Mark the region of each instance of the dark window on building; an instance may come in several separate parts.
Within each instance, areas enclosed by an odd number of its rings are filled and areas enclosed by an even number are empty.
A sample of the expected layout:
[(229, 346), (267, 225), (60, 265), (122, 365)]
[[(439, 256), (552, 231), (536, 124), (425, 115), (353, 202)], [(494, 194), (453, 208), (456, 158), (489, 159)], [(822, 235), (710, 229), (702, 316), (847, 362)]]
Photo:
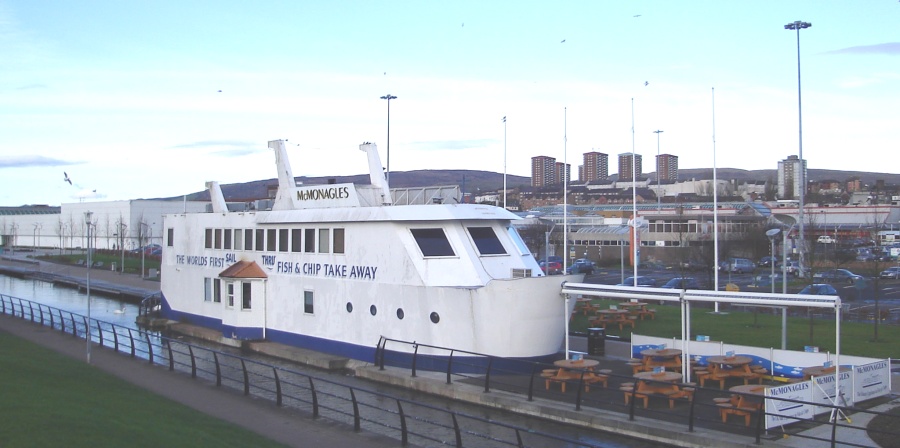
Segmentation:
[(221, 280), (217, 278), (213, 280), (213, 302), (217, 303), (221, 303), (221, 293), (222, 295), (221, 286)]
[(279, 229), (278, 234), (279, 232), (279, 237), (278, 244), (280, 252), (288, 252), (289, 248), (289, 229)]
[(315, 253), (315, 229), (304, 229), (304, 252), (309, 253)]
[(499, 239), (491, 227), (468, 227), (468, 230), (478, 250), (481, 255), (499, 255), (507, 253)]
[(169, 228), (168, 230), (167, 228), (167, 246), (169, 247), (173, 247), (174, 245), (174, 230), (173, 228)]
[(265, 231), (262, 229), (255, 229), (255, 246), (257, 251), (265, 251)]
[(252, 282), (242, 282), (242, 309), (247, 310), (251, 309), (252, 299)]
[(251, 229), (244, 229), (244, 246), (245, 244), (244, 250), (253, 251), (254, 247), (253, 230)]
[(309, 314), (314, 314), (314, 295), (313, 291), (304, 291), (304, 313)]
[(221, 249), (222, 247), (222, 229), (215, 229), (214, 232), (214, 248), (217, 249)]
[(213, 236), (212, 229), (207, 228), (206, 230), (205, 228), (205, 240), (204, 247), (208, 249), (212, 248), (213, 246), (212, 247)]
[(237, 250), (242, 250), (244, 249), (243, 245), (243, 241), (244, 231), (241, 229), (235, 229), (234, 232), (234, 249)]
[(232, 235), (232, 229), (224, 229), (224, 237), (223, 248), (227, 250), (233, 249), (232, 248), (232, 244), (233, 240)]
[(291, 252), (302, 252), (302, 229), (291, 229)]
[(267, 233), (266, 238), (266, 251), (274, 252), (276, 249), (277, 238), (276, 237), (277, 233), (277, 229), (268, 229), (266, 233)]
[(319, 244), (318, 253), (330, 253), (330, 229), (319, 229)]
[(345, 229), (341, 228), (333, 229), (333, 252), (337, 254), (343, 254), (345, 249)]
[(423, 255), (427, 257), (454, 256), (455, 254), (443, 230), (439, 228), (433, 229), (410, 229)]

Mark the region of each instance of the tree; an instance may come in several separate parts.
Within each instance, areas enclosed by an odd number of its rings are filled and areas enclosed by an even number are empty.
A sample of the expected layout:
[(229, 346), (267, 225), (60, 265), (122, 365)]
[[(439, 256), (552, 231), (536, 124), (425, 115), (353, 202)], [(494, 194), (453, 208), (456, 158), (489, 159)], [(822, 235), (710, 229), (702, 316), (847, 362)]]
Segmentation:
[(516, 228), (529, 250), (539, 259), (543, 259), (543, 250), (545, 249), (546, 235), (551, 228), (550, 226), (543, 224), (528, 224), (530, 225), (521, 226)]

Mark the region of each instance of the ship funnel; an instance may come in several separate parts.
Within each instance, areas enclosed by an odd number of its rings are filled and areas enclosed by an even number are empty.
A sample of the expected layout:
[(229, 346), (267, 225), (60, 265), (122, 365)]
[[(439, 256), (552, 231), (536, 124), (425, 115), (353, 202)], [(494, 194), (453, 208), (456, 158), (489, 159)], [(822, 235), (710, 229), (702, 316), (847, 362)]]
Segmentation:
[(284, 140), (268, 141), (268, 147), (275, 151), (277, 171), (278, 173), (278, 188), (275, 200), (276, 204), (284, 203), (290, 206), (290, 192), (296, 185), (288, 157), (287, 156)]
[(210, 198), (213, 212), (218, 213), (226, 213), (228, 210), (221, 188), (218, 182), (214, 181), (208, 181), (205, 185), (210, 194)]
[(387, 183), (376, 145), (377, 144), (366, 142), (359, 146), (359, 149), (367, 154), (370, 179), (370, 184), (382, 190), (382, 203), (387, 205), (392, 203), (392, 199), (388, 183)]

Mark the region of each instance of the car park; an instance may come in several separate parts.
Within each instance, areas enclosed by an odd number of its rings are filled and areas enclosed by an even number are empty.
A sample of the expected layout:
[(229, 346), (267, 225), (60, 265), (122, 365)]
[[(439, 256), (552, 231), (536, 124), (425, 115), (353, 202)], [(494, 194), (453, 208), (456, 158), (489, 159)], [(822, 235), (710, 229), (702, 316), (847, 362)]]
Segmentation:
[(828, 235), (823, 235), (818, 237), (817, 242), (818, 243), (826, 244), (830, 244), (835, 243), (835, 239), (832, 237)]
[(656, 280), (650, 277), (646, 276), (638, 276), (636, 277), (630, 277), (626, 278), (623, 282), (616, 286), (635, 286), (635, 279), (637, 279), (637, 283), (636, 286), (649, 287), (656, 287)]
[(862, 276), (856, 274), (846, 269), (832, 269), (823, 271), (814, 274), (813, 279), (822, 283), (854, 283), (862, 278)]
[(811, 284), (802, 289), (798, 294), (817, 295), (839, 295), (838, 291), (832, 286), (828, 284)]
[(562, 263), (553, 261), (545, 262), (541, 261), (539, 265), (541, 269), (545, 274), (549, 275), (562, 274)]
[(781, 261), (780, 257), (776, 256), (775, 257), (769, 256), (765, 256), (760, 259), (758, 263), (757, 263), (759, 267), (771, 267), (774, 258), (775, 267), (781, 266)]
[(751, 260), (744, 258), (732, 258), (725, 262), (720, 263), (719, 270), (722, 271), (737, 273), (745, 273), (752, 272), (756, 269), (756, 265)]
[(565, 269), (568, 274), (579, 273), (591, 274), (594, 272), (595, 266), (594, 262), (590, 260), (586, 259), (578, 259)]
[(695, 278), (689, 277), (677, 277), (669, 280), (668, 282), (661, 286), (661, 288), (674, 289), (701, 289), (699, 284)]
[(900, 278), (900, 266), (892, 266), (880, 272), (880, 278), (896, 279)]

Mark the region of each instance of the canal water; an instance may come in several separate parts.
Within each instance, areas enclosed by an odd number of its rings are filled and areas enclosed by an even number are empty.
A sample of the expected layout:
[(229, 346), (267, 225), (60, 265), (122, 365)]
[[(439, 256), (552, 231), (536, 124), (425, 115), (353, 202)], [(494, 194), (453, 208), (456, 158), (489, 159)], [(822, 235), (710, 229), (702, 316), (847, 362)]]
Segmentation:
[[(548, 442), (548, 446), (592, 446), (608, 448), (632, 447), (641, 448), (656, 447), (660, 444), (623, 437), (617, 435), (565, 425), (515, 414), (426, 395), (399, 388), (336, 373), (329, 373), (292, 363), (205, 342), (191, 340), (192, 344), (208, 347), (219, 351), (254, 359), (302, 373), (306, 373), (357, 388), (361, 388), (415, 401), (438, 408), (445, 409), (502, 423), (532, 429), (570, 439), (583, 441), (584, 445), (570, 445)], [(87, 315), (87, 296), (80, 291), (39, 281), (21, 279), (0, 275), (0, 293), (10, 296), (28, 300), (82, 315)], [(107, 297), (91, 295), (91, 318), (128, 328), (137, 329), (135, 319), (138, 314), (138, 306)], [(422, 408), (420, 418), (442, 419), (447, 415)], [(478, 427), (469, 429), (488, 434), (500, 429), (473, 422)], [(384, 432), (387, 436), (396, 437), (396, 433)], [(434, 434), (436, 438), (443, 439), (445, 434)], [(485, 440), (484, 446), (491, 446), (491, 441)], [(371, 430), (381, 432), (376, 425)], [(427, 415), (429, 411), (435, 415)]]

